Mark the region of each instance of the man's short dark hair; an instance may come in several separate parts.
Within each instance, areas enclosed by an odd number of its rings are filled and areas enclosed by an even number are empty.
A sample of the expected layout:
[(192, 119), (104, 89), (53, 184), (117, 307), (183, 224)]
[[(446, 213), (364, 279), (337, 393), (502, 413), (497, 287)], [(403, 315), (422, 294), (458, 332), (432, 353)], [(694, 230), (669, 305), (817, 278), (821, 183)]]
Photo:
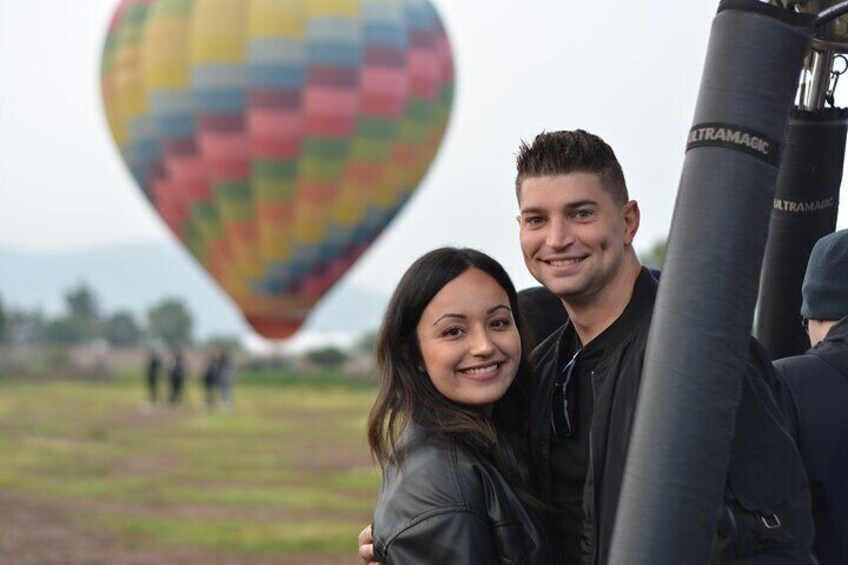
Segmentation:
[(598, 175), (602, 185), (616, 202), (627, 203), (629, 197), (622, 169), (611, 147), (598, 136), (579, 129), (571, 131), (544, 132), (536, 136), (530, 146), (522, 140), (517, 158), (516, 193), (520, 200), (521, 183), (527, 178), (563, 175), (580, 172), (593, 173)]

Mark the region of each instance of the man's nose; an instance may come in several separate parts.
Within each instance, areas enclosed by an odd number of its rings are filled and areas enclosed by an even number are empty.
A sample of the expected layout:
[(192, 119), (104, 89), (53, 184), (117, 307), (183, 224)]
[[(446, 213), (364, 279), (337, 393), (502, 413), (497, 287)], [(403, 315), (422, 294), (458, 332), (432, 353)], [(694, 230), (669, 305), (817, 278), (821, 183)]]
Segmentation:
[(549, 223), (546, 243), (549, 247), (556, 248), (561, 248), (566, 247), (573, 242), (573, 238), (568, 227), (566, 222), (560, 219), (554, 219)]

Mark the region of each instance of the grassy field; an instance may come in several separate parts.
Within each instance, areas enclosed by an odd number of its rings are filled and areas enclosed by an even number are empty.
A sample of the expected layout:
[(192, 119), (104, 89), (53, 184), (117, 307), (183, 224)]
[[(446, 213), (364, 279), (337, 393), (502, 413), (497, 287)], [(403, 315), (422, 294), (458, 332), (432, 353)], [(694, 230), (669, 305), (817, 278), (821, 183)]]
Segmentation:
[(190, 382), (189, 399), (182, 407), (145, 410), (140, 376), (107, 382), (52, 381), (28, 382), (0, 378), (0, 563), (222, 563), (356, 563), (355, 535), (368, 521), (380, 479), (363, 440), (365, 419), (374, 394), (373, 387), (328, 376), (313, 379), (254, 373), (237, 381), (235, 410), (205, 410), (196, 382)]

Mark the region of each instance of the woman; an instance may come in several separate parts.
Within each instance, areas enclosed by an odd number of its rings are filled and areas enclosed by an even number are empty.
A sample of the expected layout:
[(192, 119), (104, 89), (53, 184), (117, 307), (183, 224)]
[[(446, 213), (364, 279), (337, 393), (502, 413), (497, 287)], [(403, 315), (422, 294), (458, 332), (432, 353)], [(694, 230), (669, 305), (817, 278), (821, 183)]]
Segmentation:
[(383, 563), (493, 564), (498, 563), (531, 564), (544, 562), (541, 535), (527, 509), (542, 511), (542, 504), (530, 493), (521, 460), (528, 460), (521, 451), (525, 379), (529, 377), (521, 342), (516, 292), (505, 270), (488, 255), (469, 249), (443, 248), (428, 253), (415, 262), (404, 275), (389, 304), (377, 343), (380, 388), (368, 421), (368, 437), (372, 452), (383, 468), (383, 483), (373, 522), (374, 559)]

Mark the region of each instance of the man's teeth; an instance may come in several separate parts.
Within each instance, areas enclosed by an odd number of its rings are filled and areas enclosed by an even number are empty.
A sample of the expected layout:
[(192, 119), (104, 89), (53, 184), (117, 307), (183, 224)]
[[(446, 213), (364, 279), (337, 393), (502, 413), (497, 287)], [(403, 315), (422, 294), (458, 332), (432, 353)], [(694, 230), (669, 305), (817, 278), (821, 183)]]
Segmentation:
[(485, 374), (492, 372), (497, 369), (498, 365), (497, 364), (493, 364), (488, 366), (478, 368), (461, 370), (460, 372), (464, 374), (473, 375)]
[(570, 265), (575, 264), (583, 260), (582, 256), (581, 258), (577, 258), (560, 260), (552, 260), (548, 262), (555, 267), (564, 267)]

